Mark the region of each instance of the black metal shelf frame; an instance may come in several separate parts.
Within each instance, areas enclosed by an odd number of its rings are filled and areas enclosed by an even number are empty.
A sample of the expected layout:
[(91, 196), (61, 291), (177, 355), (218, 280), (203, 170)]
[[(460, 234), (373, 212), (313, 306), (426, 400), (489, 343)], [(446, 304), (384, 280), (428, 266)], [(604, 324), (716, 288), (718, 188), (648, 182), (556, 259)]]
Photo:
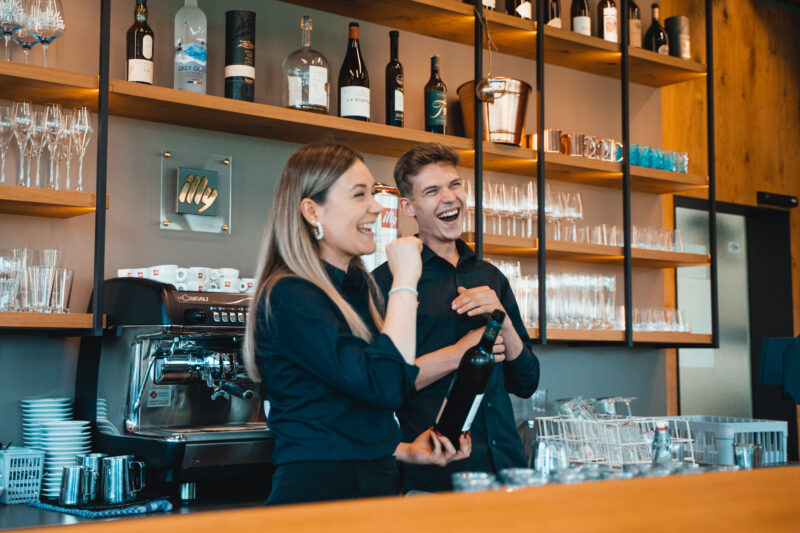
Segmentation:
[[(633, 342), (632, 240), (630, 144), (630, 99), (629, 54), (628, 46), (621, 44), (621, 116), (623, 155), (622, 169), (623, 173), (622, 188), (623, 199), (624, 259), (623, 265), (625, 313), (625, 343), (596, 341), (567, 341), (570, 345), (595, 345), (654, 346), (669, 347), (673, 345)], [(673, 346), (699, 348), (719, 348), (719, 325), (716, 226), (715, 150), (713, 60), (713, 13), (711, 0), (705, 0), (706, 54), (707, 73), (706, 86), (708, 138), (709, 223), (710, 283), (712, 330), (712, 344), (682, 344)], [(537, 144), (537, 165), (538, 213), (545, 213), (545, 154), (543, 138), (545, 129), (544, 38), (545, 17), (544, 2), (536, 2), (536, 64)], [(478, 257), (483, 258), (482, 196), (483, 174), (482, 113), (478, 111), (482, 105), (475, 94), (475, 136), (474, 140), (475, 156), (475, 246)], [(537, 220), (538, 246), (539, 309), (538, 344), (548, 344), (547, 336), (546, 219), (540, 215)], [(475, 86), (482, 77), (482, 60), (485, 19), (481, 0), (473, 0), (475, 21), (474, 55), (475, 59)], [(619, 35), (620, 43), (628, 43), (628, 0), (620, 0), (620, 15)]]

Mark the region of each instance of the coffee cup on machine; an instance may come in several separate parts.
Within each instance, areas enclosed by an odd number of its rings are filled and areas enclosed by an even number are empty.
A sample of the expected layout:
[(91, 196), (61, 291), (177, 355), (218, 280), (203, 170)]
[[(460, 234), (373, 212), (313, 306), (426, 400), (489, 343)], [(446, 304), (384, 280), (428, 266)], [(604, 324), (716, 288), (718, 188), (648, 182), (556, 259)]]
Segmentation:
[(186, 290), (193, 292), (204, 292), (206, 289), (204, 280), (191, 279), (186, 281), (184, 285)]
[(220, 278), (220, 291), (223, 292), (233, 293), (240, 292), (240, 284), (241, 280), (237, 278)]
[(219, 281), (208, 281), (204, 286), (203, 290), (210, 292), (222, 292), (221, 290)]
[(243, 293), (253, 293), (255, 289), (255, 278), (241, 278), (239, 285), (239, 291)]
[(202, 267), (192, 267), (185, 269), (187, 275), (185, 281), (188, 284), (197, 281), (201, 282), (201, 283), (206, 281), (208, 277), (208, 268)]
[[(148, 267), (147, 277), (152, 280), (166, 283), (175, 284), (176, 282), (183, 281), (183, 279), (178, 279), (178, 265), (159, 265), (157, 266)], [(181, 276), (185, 276), (185, 271), (181, 271)]]
[(132, 269), (118, 269), (117, 272), (117, 277), (122, 278), (132, 277), (133, 275), (134, 270)]

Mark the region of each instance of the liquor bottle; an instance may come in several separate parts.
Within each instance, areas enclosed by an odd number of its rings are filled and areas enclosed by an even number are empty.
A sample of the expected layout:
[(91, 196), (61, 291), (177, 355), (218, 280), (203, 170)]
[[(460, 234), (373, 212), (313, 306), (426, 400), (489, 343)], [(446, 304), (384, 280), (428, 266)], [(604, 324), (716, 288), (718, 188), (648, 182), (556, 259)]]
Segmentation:
[(346, 54), (339, 75), (339, 116), (364, 121), (370, 121), (370, 99), (369, 78), (365, 63), (361, 53), (359, 39), (359, 23), (351, 22), (349, 26), (349, 39)]
[(524, 19), (530, 20), (534, 17), (533, 8), (533, 2), (530, 0), (506, 0), (506, 10), (508, 14), (520, 17)]
[(652, 466), (668, 466), (673, 460), (672, 455), (671, 436), (667, 420), (657, 420), (652, 447)]
[(573, 0), (571, 6), (571, 31), (588, 36), (591, 36), (591, 18), (589, 5), (587, 0)]
[(174, 88), (200, 94), (206, 94), (207, 81), (207, 22), (206, 17), (202, 10), (197, 7), (197, 0), (185, 0), (185, 5), (176, 13), (174, 34), (175, 44), (174, 73)]
[(642, 46), (642, 32), (640, 11), (634, 0), (629, 0), (628, 6), (629, 20), (629, 46), (641, 48)]
[(505, 312), (497, 310), (492, 313), (482, 337), (478, 344), (467, 350), (463, 356), (437, 416), (434, 429), (448, 438), (454, 446), (458, 447), (459, 438), (462, 433), (469, 430), (480, 405), (487, 385), (494, 369), (493, 345), (505, 318)]
[(290, 54), (283, 60), (283, 81), (282, 104), (285, 107), (327, 114), (329, 109), (329, 64), (322, 54), (311, 48), (312, 19), (308, 16), (303, 16), (301, 20), (301, 48)]
[(431, 75), (424, 89), (425, 97), (425, 130), (430, 132), (445, 134), (447, 114), (446, 87), (440, 76), (438, 55), (431, 56)]
[(553, 27), (562, 28), (561, 13), (561, 9), (560, 0), (548, 0), (548, 4), (545, 13), (545, 20), (546, 24)]
[(127, 69), (127, 80), (140, 83), (153, 84), (154, 58), (154, 33), (147, 23), (147, 9), (146, 0), (136, 0), (135, 16), (134, 22), (127, 32), (126, 45)]
[(597, 20), (598, 32), (598, 37), (611, 42), (618, 42), (618, 36), (617, 25), (618, 21), (617, 10), (614, 0), (601, 0), (598, 4), (598, 16)]
[(652, 3), (652, 23), (645, 36), (643, 46), (647, 49), (665, 55), (669, 55), (669, 44), (667, 34), (660, 22), (660, 9), (658, 3)]
[(250, 11), (236, 10), (226, 11), (225, 72), (225, 97), (239, 100), (254, 101), (255, 55), (255, 13)]
[(390, 38), (390, 60), (386, 67), (386, 124), (396, 126), (403, 127), (404, 123), (404, 95), (403, 68), (398, 59), (398, 46), (399, 32), (395, 30), (389, 32)]
[[(496, 5), (496, 0), (482, 0), (482, 5), (484, 9), (493, 10), (495, 9)], [(473, 0), (463, 0), (463, 3), (472, 4), (470, 5), (474, 4)]]

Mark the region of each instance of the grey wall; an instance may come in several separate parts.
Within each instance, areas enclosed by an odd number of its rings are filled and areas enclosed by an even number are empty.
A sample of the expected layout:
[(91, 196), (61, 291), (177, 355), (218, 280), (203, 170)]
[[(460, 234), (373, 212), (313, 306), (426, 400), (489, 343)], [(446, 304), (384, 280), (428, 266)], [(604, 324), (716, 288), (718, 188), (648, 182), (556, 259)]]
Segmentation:
[[(169, 263), (239, 268), (244, 275), (253, 273), (259, 240), (275, 183), (286, 160), (299, 145), (111, 117), (110, 122), (108, 177), (109, 208), (106, 245), (106, 277), (112, 277), (117, 268)], [(550, 347), (540, 350), (543, 371), (542, 386), (551, 389), (551, 397), (627, 395), (640, 397), (633, 405), (637, 414), (656, 414), (666, 412), (664, 354), (660, 350)], [(233, 156), (233, 234), (222, 236), (159, 230), (159, 151), (165, 147)], [(37, 334), (0, 332), (0, 441), (21, 442), (18, 400), (25, 397), (70, 396), (73, 391), (77, 343)], [(238, 0), (234, 7), (258, 12), (256, 101), (278, 105), (281, 60), (299, 45), (299, 18), (311, 13), (314, 23), (312, 42), (329, 60), (335, 85), (346, 44), (347, 19), (270, 0)], [(547, 126), (620, 138), (618, 81), (547, 65)], [(66, 265), (77, 270), (72, 306), (77, 312), (85, 309), (90, 296), (93, 253), (93, 218), (89, 216), (60, 220), (0, 215), (0, 249), (22, 246), (37, 248), (58, 247), (66, 250)], [(457, 86), (472, 76), (472, 48), (402, 31), (399, 56), (405, 67), (407, 128), (422, 128), (422, 88), (428, 77), (428, 57), (434, 52), (442, 56), (442, 74), (453, 100)], [(50, 48), (50, 66), (89, 73), (97, 73), (98, 7), (97, 0), (65, 0), (67, 33)], [(388, 28), (363, 22), (361, 36), (372, 86), (372, 119), (383, 122), (383, 70), (388, 57)], [(171, 86), (171, 34), (174, 14), (182, 3), (178, 0), (150, 2), (151, 25), (156, 33), (156, 84)], [(660, 91), (632, 85), (632, 129), (634, 142), (660, 145)], [(222, 95), (224, 11), (234, 6), (228, 2), (199, 0), (209, 19), (209, 93)], [(619, 191), (585, 188), (587, 223), (621, 223), (621, 196)], [(134, 0), (112, 1), (112, 77), (124, 78), (124, 34), (132, 19)], [(535, 63), (498, 54), (494, 58), (494, 73), (515, 75), (535, 84)], [(659, 224), (662, 204), (659, 198), (634, 193), (634, 223)], [(648, 289), (663, 286), (661, 272), (637, 272), (635, 282), (637, 305), (650, 305), (661, 298)], [(368, 155), (367, 163), (378, 181), (391, 181), (393, 159)], [(88, 190), (94, 187), (95, 142), (91, 144), (86, 159)], [(534, 98), (528, 108), (528, 125), (535, 124)], [(597, 270), (616, 273), (621, 286), (621, 269), (603, 266)], [(16, 150), (11, 150), (7, 168), (14, 169)], [(554, 263), (553, 269), (574, 269), (574, 265)], [(41, 51), (34, 50), (32, 63), (41, 63)], [(402, 228), (413, 232), (413, 223), (404, 220)], [(460, 169), (462, 176), (471, 177), (471, 169)], [(528, 271), (536, 265), (531, 261), (523, 266)], [(511, 179), (494, 173), (491, 179)], [(22, 60), (17, 49), (13, 60)], [(568, 13), (568, 1), (561, 6)]]

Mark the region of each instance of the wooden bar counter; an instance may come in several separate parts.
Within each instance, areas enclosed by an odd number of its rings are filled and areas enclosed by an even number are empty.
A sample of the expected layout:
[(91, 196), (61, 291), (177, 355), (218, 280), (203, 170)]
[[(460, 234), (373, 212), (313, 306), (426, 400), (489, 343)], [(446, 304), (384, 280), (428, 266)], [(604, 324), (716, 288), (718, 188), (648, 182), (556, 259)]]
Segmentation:
[(800, 467), (780, 467), (749, 471), (727, 472), (536, 487), (511, 492), (451, 493), (264, 508), (205, 512), (183, 515), (157, 515), (113, 521), (86, 522), (68, 526), (68, 533), (135, 532), (206, 533), (228, 531), (239, 533), (270, 531), (300, 533), (316, 531), (357, 533), (477, 531), (493, 532), (570, 531), (673, 531), (711, 531), (800, 531)]

